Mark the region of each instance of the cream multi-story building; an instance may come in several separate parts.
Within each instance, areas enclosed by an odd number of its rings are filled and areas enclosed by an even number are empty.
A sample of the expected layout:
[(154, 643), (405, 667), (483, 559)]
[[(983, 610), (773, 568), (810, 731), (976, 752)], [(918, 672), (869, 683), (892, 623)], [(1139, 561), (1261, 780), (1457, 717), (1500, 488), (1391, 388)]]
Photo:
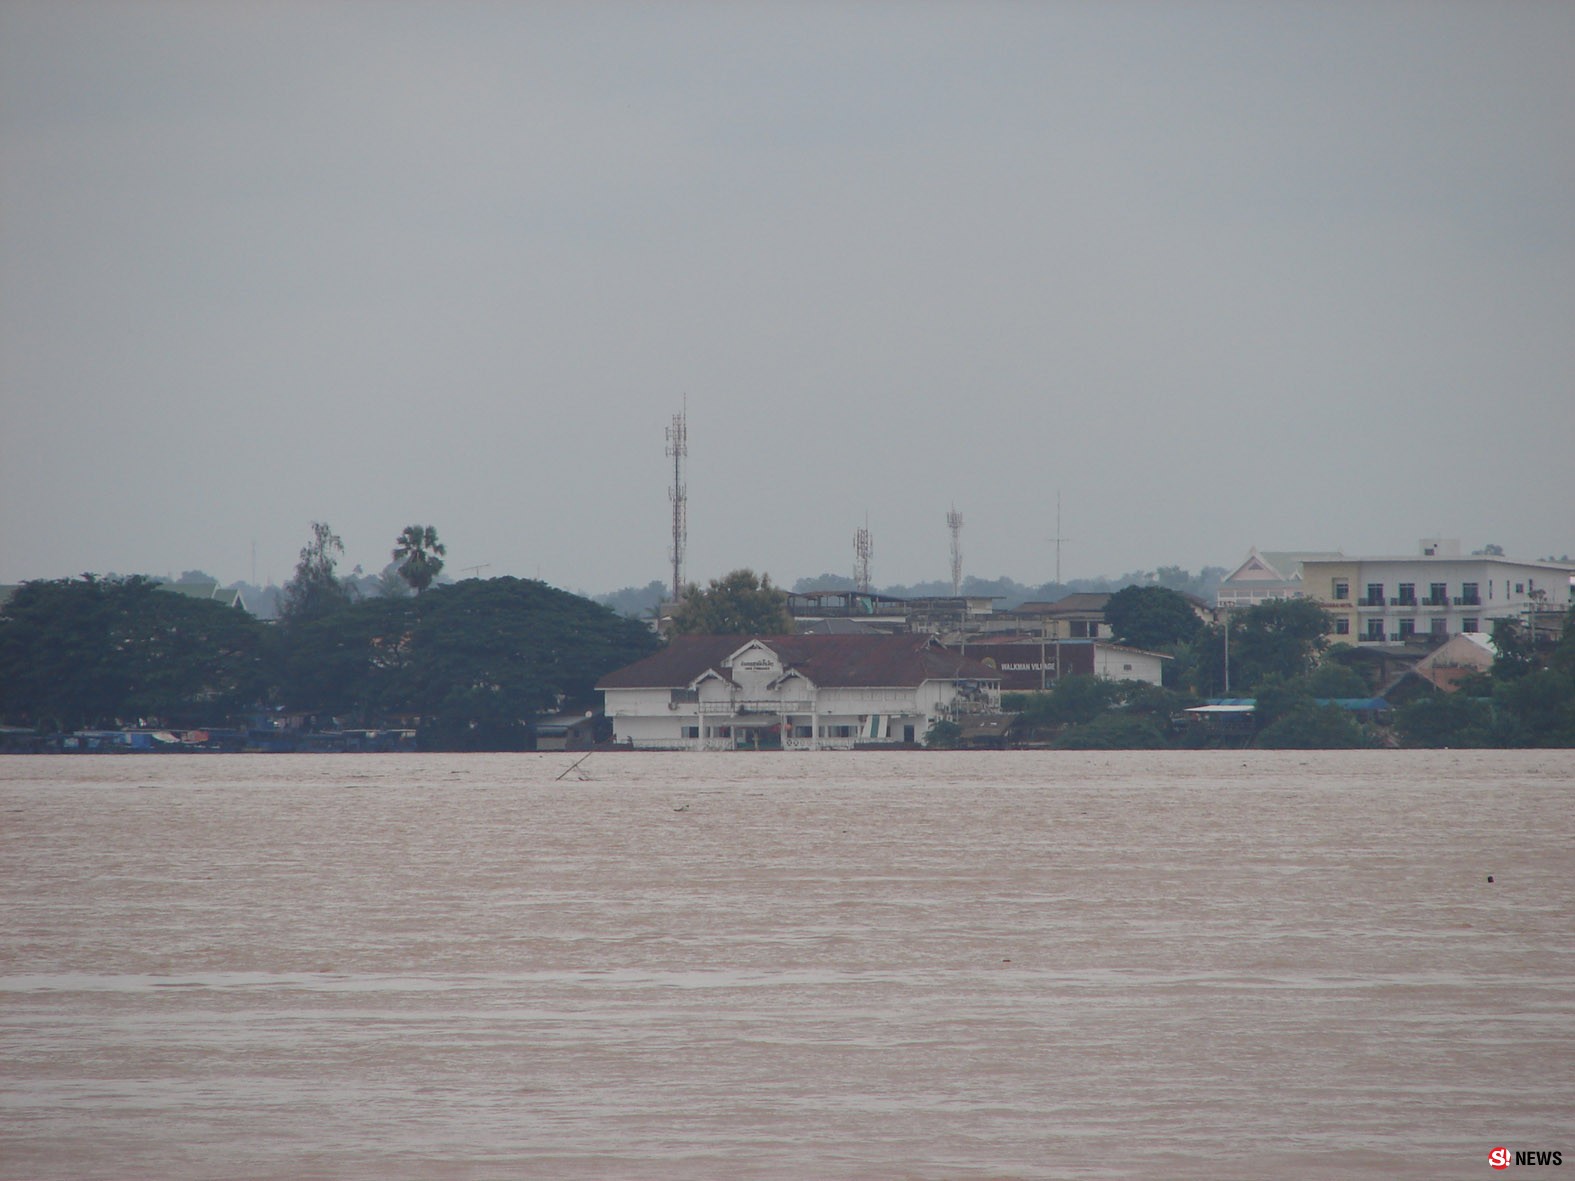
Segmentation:
[(1524, 561), (1484, 554), (1461, 555), (1459, 541), (1423, 540), (1415, 556), (1306, 558), (1301, 564), (1302, 595), (1317, 602), (1334, 616), (1330, 640), (1337, 643), (1399, 643), (1415, 637), (1444, 638), (1458, 634), (1490, 631), (1495, 619), (1526, 619), (1534, 611), (1564, 611), (1575, 599), (1575, 564), (1550, 561)]

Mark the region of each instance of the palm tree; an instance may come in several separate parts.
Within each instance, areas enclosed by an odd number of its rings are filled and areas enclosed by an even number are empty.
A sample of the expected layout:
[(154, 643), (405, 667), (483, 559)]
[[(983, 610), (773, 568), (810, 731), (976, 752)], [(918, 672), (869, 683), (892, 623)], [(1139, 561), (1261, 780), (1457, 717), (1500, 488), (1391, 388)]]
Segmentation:
[(435, 528), (431, 526), (410, 525), (403, 530), (392, 553), (393, 559), (399, 563), (399, 574), (418, 595), (429, 586), (443, 568), (442, 556), (447, 550), (438, 540)]

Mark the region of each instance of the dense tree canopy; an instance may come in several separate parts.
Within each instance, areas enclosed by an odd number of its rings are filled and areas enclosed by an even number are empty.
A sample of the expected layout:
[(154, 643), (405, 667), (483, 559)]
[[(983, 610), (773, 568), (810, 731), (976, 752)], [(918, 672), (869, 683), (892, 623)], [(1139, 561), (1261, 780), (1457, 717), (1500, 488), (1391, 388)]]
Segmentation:
[(792, 619), (787, 610), (787, 593), (772, 585), (769, 575), (757, 577), (752, 570), (739, 569), (720, 579), (715, 579), (703, 590), (693, 584), (688, 587), (673, 614), (672, 628), (678, 634), (716, 634), (779, 635), (793, 631)]
[(355, 728), (417, 723), (423, 746), (453, 749), (516, 749), (528, 743), (532, 720), (559, 708), (589, 709), (598, 704), (594, 688), (600, 677), (653, 651), (658, 642), (647, 628), (588, 600), (532, 581), (504, 578), (435, 587), (418, 598), (370, 599), (272, 627), (237, 609), (160, 590), (150, 579), (87, 579), (25, 584), (9, 601), (0, 620), (0, 721), (49, 731), (137, 725), (219, 726), (258, 706), (305, 712)]
[(1255, 745), (1264, 749), (1352, 749), (1375, 745), (1374, 740), (1346, 711), (1335, 705), (1319, 705), (1307, 703), (1297, 706), (1263, 727), (1257, 735)]
[[(1260, 682), (1273, 675), (1290, 681), (1311, 672), (1327, 647), (1327, 633), (1332, 625), (1328, 613), (1311, 600), (1269, 600), (1230, 614), (1225, 624), (1207, 626), (1185, 650), (1178, 671), (1202, 697), (1222, 695), (1227, 689), (1232, 696), (1251, 696)], [(1227, 649), (1229, 677), (1225, 677)]]
[(527, 743), (532, 718), (559, 708), (593, 708), (597, 703), (594, 685), (606, 673), (649, 654), (658, 644), (649, 629), (586, 599), (531, 580), (496, 578), (435, 587), (415, 599), (372, 599), (300, 628), (283, 646), (279, 690), (289, 708), (368, 720), (398, 714), (422, 718), (422, 745), (439, 749), (517, 749)]
[(1192, 639), (1200, 632), (1202, 624), (1188, 599), (1166, 586), (1127, 586), (1111, 596), (1104, 610), (1104, 618), (1120, 641), (1145, 649), (1163, 649)]
[(110, 727), (151, 719), (187, 725), (217, 724), (256, 699), (263, 686), (260, 652), (264, 625), (242, 610), (165, 591), (147, 577), (99, 578), (89, 575), (79, 579), (25, 583), (5, 606), (0, 622), (0, 719), (46, 731)]

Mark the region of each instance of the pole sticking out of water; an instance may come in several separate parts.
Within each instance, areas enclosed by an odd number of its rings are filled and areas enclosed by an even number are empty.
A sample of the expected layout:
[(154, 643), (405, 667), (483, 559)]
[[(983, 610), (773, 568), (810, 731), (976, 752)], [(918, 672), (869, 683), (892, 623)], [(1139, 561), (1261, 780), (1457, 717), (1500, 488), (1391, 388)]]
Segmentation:
[[(555, 778), (555, 782), (563, 780), (569, 773), (574, 771), (595, 752), (588, 752), (569, 767), (562, 772)], [(583, 772), (580, 777), (582, 779), (586, 778)]]

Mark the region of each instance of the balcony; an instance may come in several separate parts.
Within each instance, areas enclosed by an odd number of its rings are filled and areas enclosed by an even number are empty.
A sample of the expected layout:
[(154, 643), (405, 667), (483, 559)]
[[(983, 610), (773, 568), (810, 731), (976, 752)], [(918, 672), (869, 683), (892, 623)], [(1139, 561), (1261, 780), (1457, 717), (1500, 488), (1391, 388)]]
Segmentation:
[(809, 699), (768, 699), (757, 699), (721, 700), (701, 702), (698, 706), (698, 713), (711, 717), (723, 716), (779, 718), (788, 714), (800, 715), (817, 713), (815, 703)]
[(1450, 604), (1448, 596), (1429, 596), (1421, 600), (1421, 605), (1433, 607), (1446, 607)]
[(1357, 607), (1382, 607), (1386, 605), (1385, 599), (1381, 596), (1376, 597), (1362, 597), (1357, 600)]
[(1409, 607), (1416, 607), (1418, 603), (1417, 599), (1413, 596), (1400, 596), (1389, 600), (1390, 606)]
[(1453, 603), (1457, 606), (1480, 606), (1481, 602), (1480, 595), (1462, 595), (1454, 598)]

